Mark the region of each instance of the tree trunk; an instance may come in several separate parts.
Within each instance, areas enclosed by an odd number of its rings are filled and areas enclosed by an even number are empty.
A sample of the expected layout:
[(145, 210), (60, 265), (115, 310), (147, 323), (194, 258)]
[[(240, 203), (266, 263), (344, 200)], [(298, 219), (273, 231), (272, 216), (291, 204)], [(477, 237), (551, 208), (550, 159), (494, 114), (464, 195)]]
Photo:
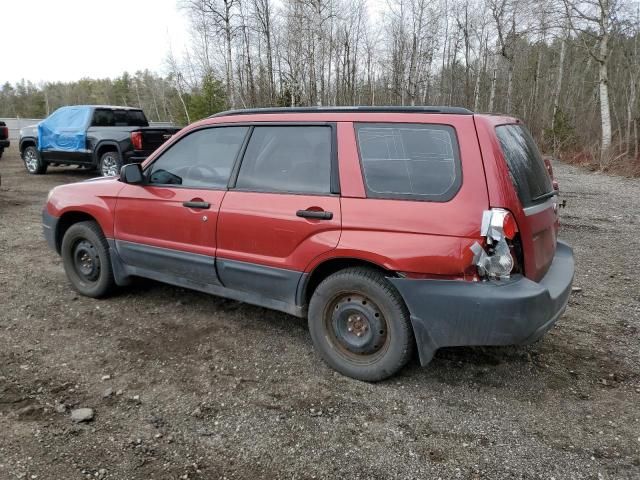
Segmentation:
[(491, 82), (490, 95), (488, 109), (490, 113), (494, 111), (495, 94), (496, 90), (497, 70), (497, 55), (493, 54), (493, 70)]
[[(481, 42), (478, 63), (479, 66), (476, 78), (474, 89), (474, 111), (478, 111), (479, 107), (479, 102), (481, 81), (481, 77), (485, 74), (487, 65), (488, 53), (488, 40), (486, 36), (485, 38), (484, 47)], [(480, 58), (482, 58), (482, 66), (480, 69)]]
[(564, 66), (566, 50), (566, 44), (568, 35), (568, 31), (562, 38), (559, 57), (558, 72), (555, 91), (551, 124), (551, 129), (553, 133), (553, 150), (555, 156), (558, 152), (558, 147), (555, 129), (557, 112), (558, 112), (564, 72)]
[(600, 160), (602, 166), (607, 162), (610, 152), (612, 138), (611, 121), (609, 97), (607, 60), (608, 58), (608, 34), (606, 32), (600, 41), (599, 76), (599, 88), (600, 110), (601, 117), (602, 139), (600, 155)]

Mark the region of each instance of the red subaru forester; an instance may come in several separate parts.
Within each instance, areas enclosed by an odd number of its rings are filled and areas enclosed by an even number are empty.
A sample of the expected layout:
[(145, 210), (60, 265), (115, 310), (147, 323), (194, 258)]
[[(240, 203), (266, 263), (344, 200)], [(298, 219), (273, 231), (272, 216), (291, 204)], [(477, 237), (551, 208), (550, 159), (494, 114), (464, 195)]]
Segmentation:
[(520, 121), (510, 117), (474, 114), (466, 109), (449, 107), (268, 108), (225, 112), (186, 127), (141, 164), (124, 165), (119, 179), (103, 178), (53, 188), (43, 214), (45, 238), (61, 256), (70, 282), (83, 295), (103, 298), (115, 285), (124, 286), (136, 275), (286, 312), (307, 319), (317, 353), (331, 366), (345, 375), (368, 381), (384, 380), (402, 368), (417, 350), (422, 365), (429, 363), (438, 348), (447, 346), (525, 344), (534, 342), (550, 329), (566, 308), (574, 274), (572, 248), (558, 240), (557, 192), (532, 137)]

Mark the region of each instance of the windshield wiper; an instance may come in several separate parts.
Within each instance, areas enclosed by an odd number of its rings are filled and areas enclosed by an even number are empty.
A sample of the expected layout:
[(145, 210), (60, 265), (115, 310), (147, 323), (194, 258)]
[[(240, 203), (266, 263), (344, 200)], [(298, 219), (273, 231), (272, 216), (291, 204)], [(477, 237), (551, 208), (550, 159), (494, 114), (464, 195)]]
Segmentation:
[(532, 202), (535, 202), (553, 197), (553, 196), (558, 195), (558, 191), (554, 190), (551, 191), (543, 194), (542, 194), (531, 199)]

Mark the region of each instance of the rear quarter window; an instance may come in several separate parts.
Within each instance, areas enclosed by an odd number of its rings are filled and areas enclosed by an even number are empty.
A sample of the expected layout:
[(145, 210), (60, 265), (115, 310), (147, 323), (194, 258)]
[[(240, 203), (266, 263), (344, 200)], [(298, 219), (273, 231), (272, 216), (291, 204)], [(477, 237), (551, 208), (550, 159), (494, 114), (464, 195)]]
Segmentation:
[(453, 198), (459, 189), (461, 182), (461, 170), (459, 150), (455, 129), (447, 125), (396, 123), (391, 124), (373, 123), (358, 123), (356, 127), (357, 140), (367, 197), (378, 198), (407, 199), (444, 202)]
[(545, 167), (543, 159), (529, 131), (522, 125), (511, 124), (496, 127), (496, 133), (514, 185), (523, 208), (525, 208), (544, 201), (553, 190), (552, 182)]

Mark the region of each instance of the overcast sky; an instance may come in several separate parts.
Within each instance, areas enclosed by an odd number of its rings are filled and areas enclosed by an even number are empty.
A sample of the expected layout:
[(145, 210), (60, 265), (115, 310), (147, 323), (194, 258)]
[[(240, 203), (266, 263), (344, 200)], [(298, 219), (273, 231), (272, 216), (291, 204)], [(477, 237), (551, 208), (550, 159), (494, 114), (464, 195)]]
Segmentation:
[(46, 81), (68, 81), (88, 77), (96, 78), (115, 77), (126, 71), (133, 72), (147, 68), (159, 72), (165, 72), (165, 59), (170, 45), (178, 55), (188, 41), (187, 25), (183, 14), (176, 9), (177, 0), (0, 0), (0, 85), (7, 81), (13, 83), (23, 78), (38, 83)]

